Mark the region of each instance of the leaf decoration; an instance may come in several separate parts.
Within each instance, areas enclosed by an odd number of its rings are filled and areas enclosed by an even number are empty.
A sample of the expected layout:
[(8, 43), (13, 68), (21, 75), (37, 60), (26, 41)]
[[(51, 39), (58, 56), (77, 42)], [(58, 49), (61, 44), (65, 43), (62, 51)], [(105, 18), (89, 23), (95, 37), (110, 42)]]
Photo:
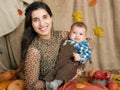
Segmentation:
[(97, 1), (98, 0), (92, 0), (89, 2), (89, 6), (93, 6), (96, 5)]
[(94, 34), (99, 37), (103, 37), (103, 28), (101, 27), (97, 27), (95, 28), (94, 29)]
[(20, 17), (23, 13), (24, 12), (20, 9), (17, 9), (18, 15), (20, 15)]
[(74, 21), (78, 22), (82, 22), (83, 16), (80, 12), (75, 12), (74, 11), (73, 16)]

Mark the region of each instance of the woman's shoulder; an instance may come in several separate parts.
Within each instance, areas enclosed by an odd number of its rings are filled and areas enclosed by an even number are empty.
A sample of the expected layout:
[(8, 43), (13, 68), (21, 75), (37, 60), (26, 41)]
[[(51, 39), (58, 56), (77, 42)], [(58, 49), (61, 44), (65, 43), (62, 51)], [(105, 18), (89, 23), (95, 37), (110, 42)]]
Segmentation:
[(31, 48), (35, 47), (33, 48), (38, 48), (39, 44), (39, 42), (40, 42), (38, 37), (35, 37), (29, 47), (33, 47)]

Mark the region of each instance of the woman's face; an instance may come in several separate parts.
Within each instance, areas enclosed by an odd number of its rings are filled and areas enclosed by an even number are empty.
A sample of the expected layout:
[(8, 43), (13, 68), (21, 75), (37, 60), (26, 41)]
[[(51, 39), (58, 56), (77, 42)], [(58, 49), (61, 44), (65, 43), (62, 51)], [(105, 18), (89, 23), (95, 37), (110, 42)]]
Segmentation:
[(32, 15), (32, 26), (36, 33), (38, 33), (39, 36), (45, 39), (50, 39), (51, 30), (52, 26), (52, 17), (50, 17), (50, 16), (45, 9), (40, 8), (38, 9), (33, 11), (31, 17)]

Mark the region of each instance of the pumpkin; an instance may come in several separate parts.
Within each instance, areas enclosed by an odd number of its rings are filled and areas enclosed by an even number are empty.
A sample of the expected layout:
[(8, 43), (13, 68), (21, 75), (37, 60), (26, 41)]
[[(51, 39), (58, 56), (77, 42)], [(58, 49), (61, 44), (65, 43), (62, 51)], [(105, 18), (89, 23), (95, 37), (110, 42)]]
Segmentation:
[(25, 81), (23, 80), (15, 80), (11, 83), (10, 83), (7, 89), (8, 90), (27, 90), (26, 87)]
[(6, 81), (1, 83), (0, 84), (0, 90), (7, 90), (8, 85), (13, 81)]
[(0, 75), (0, 83), (5, 81), (14, 80), (17, 78), (15, 74), (16, 74), (15, 70), (6, 70), (8, 71), (1, 72)]
[(106, 87), (99, 84), (93, 84), (85, 82), (76, 82), (70, 81), (66, 83), (62, 86), (58, 87), (58, 90), (108, 90)]

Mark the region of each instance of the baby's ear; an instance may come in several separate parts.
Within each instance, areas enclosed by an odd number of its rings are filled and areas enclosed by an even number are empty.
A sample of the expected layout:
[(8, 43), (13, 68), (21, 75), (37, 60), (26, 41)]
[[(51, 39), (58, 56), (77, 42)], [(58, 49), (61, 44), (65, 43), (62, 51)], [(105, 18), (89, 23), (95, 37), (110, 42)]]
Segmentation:
[(92, 51), (94, 49), (95, 43), (91, 38), (87, 37), (86, 39), (90, 45)]

